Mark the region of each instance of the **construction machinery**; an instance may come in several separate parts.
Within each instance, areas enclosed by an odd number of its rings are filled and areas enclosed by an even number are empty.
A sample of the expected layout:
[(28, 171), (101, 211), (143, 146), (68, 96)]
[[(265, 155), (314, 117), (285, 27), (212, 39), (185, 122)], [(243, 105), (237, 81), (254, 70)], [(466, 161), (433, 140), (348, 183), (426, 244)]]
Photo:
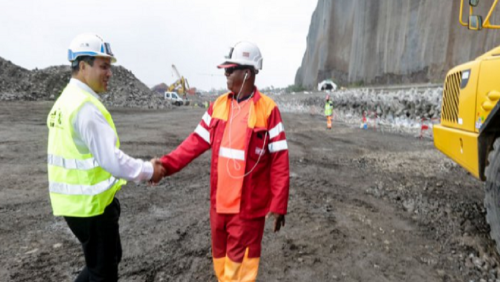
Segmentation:
[[(500, 80), (497, 73), (500, 68), (500, 45), (482, 55), (474, 60), (455, 67), (448, 72), (444, 83), (441, 122), (433, 128), (435, 146), (442, 152), (471, 173), (475, 177), (484, 182), (485, 192), (484, 204), (487, 212), (486, 218), (491, 230), (490, 235), (496, 242), (497, 253), (500, 253), (500, 104), (496, 102), (500, 99)], [(490, 19), (498, 1), (494, 1), (484, 19), (481, 15), (474, 14), (474, 9), (478, 4), (480, 0), (469, 0), (469, 10), (468, 23), (462, 20), (463, 0), (461, 0), (459, 22), (471, 30), (492, 29), (498, 29), (500, 26), (491, 24)]]
[(187, 94), (194, 95), (196, 91), (196, 88), (190, 88), (189, 84), (187, 79), (180, 75), (175, 65), (172, 64), (172, 68), (177, 78), (177, 80), (168, 87), (167, 92), (175, 92), (177, 93), (185, 99)]
[(171, 101), (172, 104), (177, 106), (181, 106), (187, 103), (186, 102), (186, 101), (179, 97), (177, 93), (173, 92), (168, 92), (168, 91), (164, 93), (164, 99), (167, 100)]

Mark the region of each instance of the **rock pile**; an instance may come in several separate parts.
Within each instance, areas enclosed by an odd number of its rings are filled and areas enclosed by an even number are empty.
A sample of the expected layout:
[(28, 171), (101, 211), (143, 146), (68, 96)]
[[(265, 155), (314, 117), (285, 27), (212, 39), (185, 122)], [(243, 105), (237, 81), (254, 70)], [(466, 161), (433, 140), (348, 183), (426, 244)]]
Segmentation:
[(112, 69), (113, 73), (113, 77), (110, 82), (108, 95), (105, 100), (105, 104), (112, 106), (124, 107), (156, 109), (171, 108), (172, 106), (169, 101), (164, 100), (163, 94), (159, 94), (151, 90), (134, 76), (132, 72), (120, 66), (117, 66)]
[[(420, 130), (421, 123), (426, 122), (430, 123), (437, 122), (441, 112), (442, 88), (437, 88), (394, 90), (354, 89), (335, 91), (329, 94), (334, 103), (334, 120), (339, 120), (349, 124), (358, 125), (363, 121), (363, 117), (375, 124), (377, 127), (389, 129), (398, 132), (405, 132), (407, 133)], [(285, 112), (298, 112), (322, 115), (324, 110), (325, 96), (328, 93), (320, 92), (312, 93), (304, 92), (299, 93), (276, 96), (275, 100), (279, 105), (281, 110)]]
[[(25, 93), (29, 91), (29, 85), (28, 81), (29, 79), (30, 71), (15, 65), (9, 61), (0, 58), (0, 94), (2, 99), (5, 96), (6, 100), (11, 100), (15, 95), (12, 93)], [(7, 95), (10, 93), (12, 95)]]
[[(71, 76), (70, 66), (54, 66), (41, 70), (36, 69), (32, 71), (27, 70), (1, 58), (0, 59), (0, 100), (6, 101), (13, 100), (25, 100), (29, 101), (50, 100), (54, 100), (60, 95)], [(132, 72), (120, 66), (112, 66), (113, 75), (109, 86), (109, 90), (107, 94), (103, 95), (103, 102), (108, 106), (140, 108), (157, 109), (169, 108), (172, 107), (169, 102), (164, 100), (163, 96), (152, 91), (134, 76)]]
[(357, 115), (362, 114), (362, 111), (370, 112), (377, 116), (383, 120), (390, 120), (396, 118), (407, 118), (412, 120), (424, 118), (436, 118), (440, 115), (441, 96), (441, 89), (432, 89), (418, 90), (414, 89), (406, 90), (401, 90), (394, 92), (388, 92), (384, 91), (378, 92), (374, 90), (363, 89), (361, 90), (352, 90), (333, 92), (330, 96), (336, 105), (337, 109)]
[[(423, 122), (437, 121), (441, 110), (442, 88), (436, 88), (397, 90), (353, 89), (336, 91), (329, 94), (334, 103), (334, 119), (345, 122), (349, 124), (358, 125), (362, 122), (363, 116), (372, 121), (377, 127), (389, 129), (398, 132), (418, 132)], [(29, 71), (0, 58), (0, 100), (55, 100), (61, 93), (70, 78), (70, 66), (55, 66), (40, 70)], [(169, 101), (165, 101), (161, 92), (161, 84), (156, 87), (157, 92), (150, 89), (136, 78), (130, 71), (120, 66), (112, 66), (113, 76), (110, 82), (108, 94), (103, 95), (103, 101), (107, 106), (160, 109), (173, 107)], [(307, 92), (278, 95), (274, 97), (283, 112), (299, 112), (323, 115), (325, 92), (311, 93)], [(203, 99), (197, 96), (189, 96), (190, 101), (199, 106), (203, 106)]]

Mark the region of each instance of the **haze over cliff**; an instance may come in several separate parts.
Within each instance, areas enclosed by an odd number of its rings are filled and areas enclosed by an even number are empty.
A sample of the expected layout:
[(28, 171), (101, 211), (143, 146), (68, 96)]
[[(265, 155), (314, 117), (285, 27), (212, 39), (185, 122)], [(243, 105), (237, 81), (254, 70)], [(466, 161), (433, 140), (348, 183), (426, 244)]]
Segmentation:
[[(460, 1), (436, 0), (320, 0), (312, 16), (307, 42), (307, 46), (302, 63), (296, 74), (295, 84), (314, 88), (323, 79), (331, 78), (339, 84), (389, 84), (427, 82), (441, 83), (449, 69), (454, 66), (471, 60), (500, 44), (500, 31), (493, 30), (471, 31), (459, 24)], [(492, 1), (483, 0), (474, 12), (484, 16)], [(498, 7), (490, 20), (494, 24), (500, 23), (500, 12)], [(468, 15), (468, 9), (464, 9), (464, 14)]]

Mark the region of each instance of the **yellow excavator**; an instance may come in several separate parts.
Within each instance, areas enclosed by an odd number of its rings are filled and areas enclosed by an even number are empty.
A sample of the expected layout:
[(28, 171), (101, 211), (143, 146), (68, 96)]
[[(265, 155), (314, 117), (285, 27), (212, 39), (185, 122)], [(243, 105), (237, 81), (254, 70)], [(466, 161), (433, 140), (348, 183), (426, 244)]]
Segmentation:
[(177, 92), (182, 98), (186, 98), (186, 94), (194, 95), (196, 90), (195, 88), (190, 88), (189, 84), (187, 80), (187, 79), (180, 75), (175, 65), (172, 64), (172, 68), (178, 79), (168, 87), (167, 91), (170, 92)]
[[(448, 72), (444, 83), (442, 104), (441, 123), (433, 127), (434, 141), (435, 147), (445, 154), (480, 180), (484, 182), (485, 192), (484, 204), (487, 212), (486, 218), (491, 230), (490, 235), (496, 242), (496, 249), (500, 254), (500, 104), (496, 102), (500, 99), (500, 45), (473, 60), (455, 67)], [(469, 10), (468, 23), (462, 20), (465, 0), (461, 0), (459, 19), (460, 24), (467, 27), (471, 30), (492, 29), (500, 29), (499, 25), (490, 24), (490, 18), (499, 0), (494, 1), (484, 19), (481, 15), (474, 14), (474, 9), (479, 4), (479, 0), (469, 0)]]

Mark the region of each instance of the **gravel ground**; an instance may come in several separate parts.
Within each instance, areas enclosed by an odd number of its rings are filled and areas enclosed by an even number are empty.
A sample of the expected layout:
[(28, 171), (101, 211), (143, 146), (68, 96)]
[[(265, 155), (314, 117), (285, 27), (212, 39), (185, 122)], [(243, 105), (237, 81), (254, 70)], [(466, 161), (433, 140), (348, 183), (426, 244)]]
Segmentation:
[[(283, 113), (290, 153), (291, 179), (289, 210), (285, 228), (276, 235), (271, 232), (271, 221), (266, 224), (258, 281), (493, 281), (500, 278), (499, 258), (489, 237), (482, 204), (483, 194), (481, 183), (435, 149), (431, 141), (417, 139), (412, 136), (356, 128), (339, 121), (328, 131), (323, 117), (313, 113)], [(63, 220), (52, 215), (47, 191), (46, 160), (47, 129), (44, 123), (52, 102), (17, 102), (0, 102), (0, 241), (0, 281), (72, 281), (84, 264), (80, 247)], [(120, 226), (124, 255), (120, 268), (120, 281), (216, 281), (212, 272), (208, 211), (209, 203), (209, 168), (210, 156), (207, 152), (179, 173), (152, 187), (128, 183), (117, 195), (123, 205)], [(135, 108), (111, 108), (124, 151), (133, 156), (146, 159), (171, 151), (195, 128), (204, 112), (201, 108), (182, 107), (169, 110), (146, 110)]]

